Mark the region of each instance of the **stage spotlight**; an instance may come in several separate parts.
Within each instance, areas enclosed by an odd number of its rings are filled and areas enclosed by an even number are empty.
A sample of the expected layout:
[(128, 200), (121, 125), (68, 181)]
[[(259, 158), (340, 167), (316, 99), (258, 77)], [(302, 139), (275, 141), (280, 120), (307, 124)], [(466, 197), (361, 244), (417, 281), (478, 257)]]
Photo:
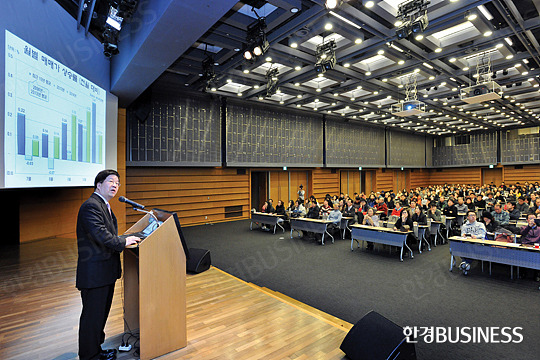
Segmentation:
[(316, 53), (317, 60), (315, 64), (315, 69), (317, 73), (323, 73), (334, 68), (337, 61), (335, 53), (336, 44), (334, 40), (331, 40), (327, 42), (317, 46)]
[(342, 0), (326, 0), (325, 4), (326, 8), (331, 10), (335, 9), (341, 5), (342, 4)]
[(403, 39), (408, 37), (411, 31), (410, 27), (410, 23), (411, 22), (407, 21), (401, 25), (396, 31), (396, 35), (398, 39)]
[(278, 89), (278, 76), (279, 72), (278, 68), (274, 68), (270, 67), (267, 72), (265, 76), (267, 80), (266, 89), (266, 97), (270, 97), (276, 93)]
[[(247, 46), (244, 52), (244, 58), (249, 61), (253, 60), (257, 57), (262, 56), (269, 48), (269, 43), (267, 39), (265, 30), (266, 26), (265, 19), (258, 17), (257, 22), (249, 27), (247, 31), (246, 40)], [(254, 13), (258, 16), (256, 12)]]
[(429, 22), (428, 23), (427, 11), (425, 11), (423, 15), (420, 16), (412, 23), (411, 28), (412, 33), (419, 33), (424, 31), (427, 27)]
[(118, 46), (118, 31), (111, 27), (107, 26), (107, 27), (102, 34), (103, 40), (104, 51), (104, 55), (109, 58), (119, 53)]

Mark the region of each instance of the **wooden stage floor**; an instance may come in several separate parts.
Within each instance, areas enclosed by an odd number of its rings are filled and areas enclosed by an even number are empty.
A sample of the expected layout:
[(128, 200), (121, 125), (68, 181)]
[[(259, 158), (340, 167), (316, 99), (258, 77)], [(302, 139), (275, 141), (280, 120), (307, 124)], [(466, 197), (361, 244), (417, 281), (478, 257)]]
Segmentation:
[[(339, 347), (345, 335), (352, 325), (280, 294), (242, 281), (215, 268), (201, 274), (187, 276), (187, 319), (188, 347), (160, 357), (165, 360), (185, 359), (343, 359), (344, 355)], [(1, 251), (0, 263), (0, 359), (7, 360), (49, 359), (64, 360), (77, 359), (77, 343), (78, 321), (81, 309), (80, 294), (74, 287), (77, 254), (75, 240), (57, 238), (23, 244), (18, 248)], [(122, 282), (118, 280), (112, 309), (106, 328), (106, 347), (118, 346), (123, 332), (122, 300)], [(134, 359), (133, 351), (120, 354), (119, 359)]]

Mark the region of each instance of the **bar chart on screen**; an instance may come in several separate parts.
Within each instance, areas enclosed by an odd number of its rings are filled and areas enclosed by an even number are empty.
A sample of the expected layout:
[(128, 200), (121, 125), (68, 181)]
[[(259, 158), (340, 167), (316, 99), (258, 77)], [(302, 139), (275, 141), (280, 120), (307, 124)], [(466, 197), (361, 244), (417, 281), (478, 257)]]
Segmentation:
[(5, 187), (81, 186), (93, 185), (93, 176), (105, 167), (106, 92), (69, 68), (12, 34), (6, 31), (6, 53), (5, 138), (4, 158), (5, 164)]

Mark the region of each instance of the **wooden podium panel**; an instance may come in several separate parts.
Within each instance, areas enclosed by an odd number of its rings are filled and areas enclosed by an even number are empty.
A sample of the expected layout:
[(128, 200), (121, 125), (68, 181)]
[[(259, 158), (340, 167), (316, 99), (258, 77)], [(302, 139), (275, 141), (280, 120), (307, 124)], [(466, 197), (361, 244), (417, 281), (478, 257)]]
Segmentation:
[[(159, 227), (136, 247), (124, 250), (124, 305), (125, 331), (140, 329), (140, 359), (145, 360), (154, 358), (187, 346), (186, 315), (186, 258), (173, 215), (169, 216)], [(151, 216), (147, 214), (127, 231), (126, 234), (143, 230), (148, 224)]]

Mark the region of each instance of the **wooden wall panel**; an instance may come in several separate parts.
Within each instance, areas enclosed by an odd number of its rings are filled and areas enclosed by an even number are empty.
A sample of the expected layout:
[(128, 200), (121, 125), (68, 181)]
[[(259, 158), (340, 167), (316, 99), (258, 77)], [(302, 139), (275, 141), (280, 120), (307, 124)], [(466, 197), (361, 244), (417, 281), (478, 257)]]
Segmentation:
[[(385, 191), (393, 189), (395, 192), (396, 186), (394, 183), (394, 175), (393, 170), (389, 169), (377, 169), (376, 172), (376, 182), (375, 191), (379, 192), (384, 190)], [(368, 193), (367, 189), (366, 188), (366, 193)]]
[(410, 172), (410, 185), (412, 189), (429, 186), (430, 182), (430, 177), (431, 171), (428, 169), (413, 169), (415, 170)]
[(362, 191), (369, 194), (372, 191), (376, 191), (376, 177), (377, 171), (375, 170), (364, 170), (365, 179), (365, 183)]
[(521, 169), (520, 168), (516, 169), (516, 166), (505, 166), (503, 170), (503, 179), (507, 185), (510, 184), (514, 184), (519, 181), (522, 185), (525, 181), (532, 182), (540, 181), (540, 164), (533, 165), (523, 165)]
[(502, 172), (503, 174), (502, 168), (495, 168), (491, 169), (487, 168), (483, 168), (481, 169), (482, 173), (482, 183), (485, 184), (489, 184), (492, 182), (497, 186), (501, 185), (502, 179), (503, 177)]
[(277, 200), (281, 200), (285, 203), (287, 203), (289, 199), (289, 171), (270, 171), (270, 191), (269, 198), (274, 199), (274, 208), (277, 204)]
[(322, 201), (322, 200), (326, 194), (334, 195), (340, 193), (340, 184), (339, 171), (335, 171), (333, 174), (331, 169), (326, 169), (318, 168), (312, 171), (313, 177), (313, 194), (317, 199), (318, 201)]
[(349, 193), (349, 172), (347, 171), (342, 170), (341, 172), (340, 170), (340, 192), (344, 192), (342, 193), (347, 194)]
[(447, 168), (437, 172), (437, 169), (430, 169), (430, 185), (438, 185), (446, 183), (451, 184), (468, 184), (481, 185), (481, 168), (477, 167), (471, 168)]
[[(154, 207), (178, 213), (181, 224), (185, 226), (249, 218), (249, 210), (250, 186), (248, 174), (238, 175), (236, 169), (212, 168), (169, 168), (127, 167), (127, 197), (150, 208)], [(225, 218), (225, 206), (242, 206), (242, 212), (241, 216)], [(126, 221), (128, 227), (135, 223), (142, 215), (132, 210), (128, 210)]]
[(361, 185), (360, 181), (361, 177), (360, 175), (360, 171), (356, 170), (352, 170), (350, 171), (349, 172), (349, 195), (354, 194), (354, 192), (359, 193), (361, 193)]
[[(19, 225), (20, 243), (56, 236), (75, 237), (78, 210), (81, 205), (93, 192), (93, 188), (62, 188), (40, 189), (26, 189), (20, 192)], [(125, 196), (125, 178), (126, 114), (125, 109), (119, 109), (118, 115), (117, 148), (117, 170), (120, 175), (121, 186), (117, 195), (111, 202), (111, 207), (117, 218), (119, 226), (119, 233), (125, 232), (125, 206), (117, 201), (119, 196)]]

